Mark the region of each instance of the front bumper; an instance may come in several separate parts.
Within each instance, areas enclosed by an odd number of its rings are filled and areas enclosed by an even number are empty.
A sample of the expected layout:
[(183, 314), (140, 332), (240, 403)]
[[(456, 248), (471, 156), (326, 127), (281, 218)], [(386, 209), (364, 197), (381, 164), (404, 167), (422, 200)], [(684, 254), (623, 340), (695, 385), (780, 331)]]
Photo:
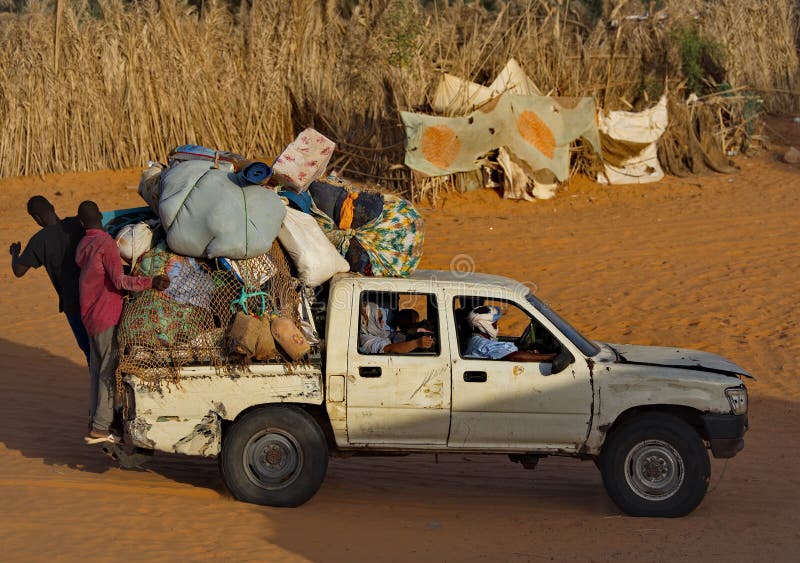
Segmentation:
[(707, 438), (710, 444), (713, 456), (717, 458), (732, 458), (745, 447), (743, 437), (748, 427), (747, 414), (736, 415), (732, 414), (714, 414), (710, 413), (702, 416)]

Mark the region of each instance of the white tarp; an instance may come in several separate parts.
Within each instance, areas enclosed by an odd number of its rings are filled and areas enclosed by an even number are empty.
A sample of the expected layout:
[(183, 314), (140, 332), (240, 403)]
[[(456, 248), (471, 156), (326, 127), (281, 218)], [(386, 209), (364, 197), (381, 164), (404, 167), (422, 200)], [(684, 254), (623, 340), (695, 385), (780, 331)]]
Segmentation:
[(485, 86), (445, 73), (435, 91), (431, 106), (435, 112), (447, 115), (461, 114), (470, 112), (492, 99), (506, 92), (521, 95), (542, 95), (538, 88), (526, 75), (516, 60), (510, 59), (490, 86)]
[(666, 96), (662, 96), (658, 103), (653, 107), (641, 112), (612, 111), (607, 114), (600, 112), (598, 127), (601, 133), (616, 141), (627, 143), (648, 144), (643, 150), (623, 160), (620, 166), (615, 166), (607, 162), (604, 163), (604, 173), (598, 174), (598, 182), (602, 184), (624, 184), (647, 183), (659, 181), (664, 175), (657, 158), (657, 142), (666, 129), (668, 123), (667, 102)]

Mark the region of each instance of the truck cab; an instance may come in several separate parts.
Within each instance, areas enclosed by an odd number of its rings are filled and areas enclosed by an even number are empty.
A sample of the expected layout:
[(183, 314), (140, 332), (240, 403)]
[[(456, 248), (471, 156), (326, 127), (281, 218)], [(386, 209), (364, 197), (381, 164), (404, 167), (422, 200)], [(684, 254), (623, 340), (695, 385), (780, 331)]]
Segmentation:
[[(311, 498), (323, 481), (329, 455), (471, 452), (503, 454), (529, 468), (548, 455), (572, 456), (596, 461), (608, 492), (622, 510), (632, 515), (677, 516), (691, 512), (704, 497), (710, 473), (708, 449), (717, 457), (732, 457), (741, 449), (747, 424), (747, 392), (741, 378), (751, 376), (738, 366), (714, 354), (683, 349), (618, 345), (589, 341), (541, 301), (523, 284), (501, 276), (422, 270), (407, 278), (371, 278), (350, 274), (337, 274), (329, 284), (321, 354), (303, 366), (253, 365), (233, 377), (216, 374), (207, 365), (184, 368), (180, 390), (167, 394), (141, 386), (132, 375), (125, 378), (130, 405), (126, 428), (137, 446), (196, 455), (219, 455), (223, 477), (234, 495), (243, 501), (293, 507)], [(381, 346), (363, 346), (366, 307), (379, 307), (390, 325), (401, 310), (411, 310), (433, 342), (430, 347), (390, 353)], [(476, 353), (468, 314), (478, 306), (500, 311), (495, 338), (480, 342), (499, 353)], [(501, 353), (512, 349), (537, 353), (547, 361), (523, 361)], [(391, 337), (407, 341), (416, 334), (397, 331)]]
[[(592, 385), (589, 363), (583, 359), (586, 352), (596, 354), (600, 350), (588, 341), (572, 342), (526, 298), (527, 287), (505, 278), (475, 274), (465, 277), (446, 272), (421, 272), (408, 279), (349, 278), (336, 280), (328, 314), (327, 383), (326, 406), (340, 448), (516, 452), (525, 451), (577, 453), (586, 441), (592, 420)], [(359, 350), (360, 313), (367, 302), (415, 308), (432, 329), (435, 343), (431, 350), (418, 350), (405, 354), (366, 354)], [(470, 333), (466, 317), (473, 307), (490, 304), (503, 310), (497, 339), (552, 352), (570, 359), (569, 368), (554, 373), (553, 363), (493, 360), (466, 355)]]

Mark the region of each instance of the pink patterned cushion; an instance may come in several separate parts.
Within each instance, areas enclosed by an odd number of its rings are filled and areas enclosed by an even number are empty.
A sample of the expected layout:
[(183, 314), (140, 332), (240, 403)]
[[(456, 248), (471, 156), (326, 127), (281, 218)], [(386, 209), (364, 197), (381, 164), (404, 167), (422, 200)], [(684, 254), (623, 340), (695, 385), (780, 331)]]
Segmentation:
[(298, 193), (302, 193), (307, 190), (311, 182), (324, 175), (327, 166), (335, 148), (335, 143), (315, 130), (308, 128), (299, 134), (295, 140), (287, 146), (283, 152), (275, 161), (273, 165), (273, 178), (286, 187)]

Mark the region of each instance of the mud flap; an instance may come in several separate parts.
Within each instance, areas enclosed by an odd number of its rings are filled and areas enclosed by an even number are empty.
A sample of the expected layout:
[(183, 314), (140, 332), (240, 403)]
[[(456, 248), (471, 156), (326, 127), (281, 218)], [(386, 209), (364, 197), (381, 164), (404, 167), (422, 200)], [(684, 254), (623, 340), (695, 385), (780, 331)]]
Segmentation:
[(113, 460), (118, 462), (121, 469), (137, 469), (142, 468), (142, 465), (151, 459), (153, 454), (153, 450), (146, 449), (133, 446), (127, 446), (124, 444), (116, 444), (109, 443), (101, 445), (101, 450)]

